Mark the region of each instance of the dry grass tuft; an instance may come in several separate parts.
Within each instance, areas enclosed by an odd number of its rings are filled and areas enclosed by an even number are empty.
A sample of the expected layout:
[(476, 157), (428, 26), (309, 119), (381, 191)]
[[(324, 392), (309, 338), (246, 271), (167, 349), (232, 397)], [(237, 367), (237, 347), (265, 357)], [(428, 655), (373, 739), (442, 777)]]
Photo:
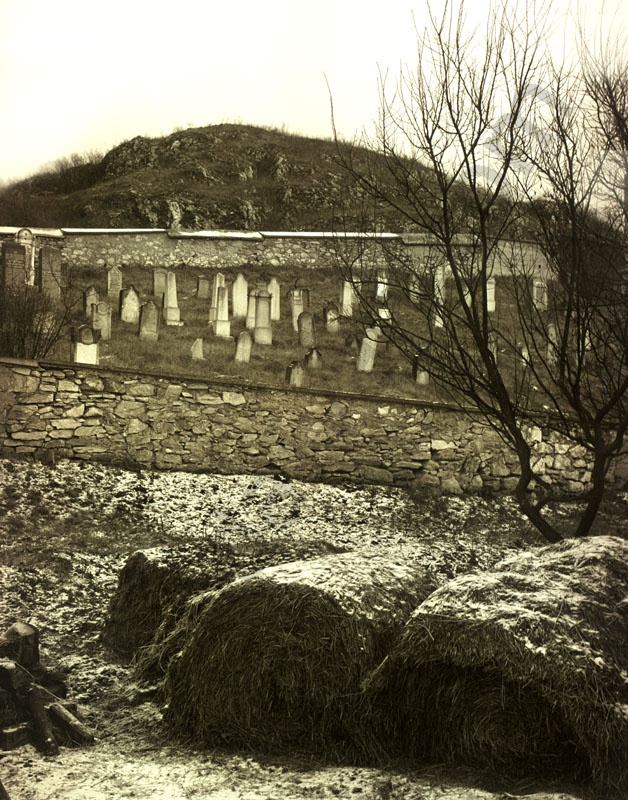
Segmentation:
[(584, 775), (603, 791), (628, 792), (628, 541), (613, 537), (594, 537), (536, 549), (502, 560), (492, 572), (465, 575), (436, 590), (413, 614), (394, 648), (366, 683), (362, 707), (373, 716), (361, 743), (370, 756), (406, 755), (423, 761), (455, 761), (522, 776), (561, 775), (580, 780)]
[(174, 636), (185, 647), (171, 660), (165, 684), (167, 702), (166, 720), (175, 735), (207, 744), (244, 746), (267, 752), (304, 749), (335, 757), (349, 752), (348, 736), (355, 723), (354, 714), (362, 680), (381, 660), (416, 605), (432, 591), (435, 585), (425, 572), (381, 557), (341, 554), (267, 568), (193, 601)]

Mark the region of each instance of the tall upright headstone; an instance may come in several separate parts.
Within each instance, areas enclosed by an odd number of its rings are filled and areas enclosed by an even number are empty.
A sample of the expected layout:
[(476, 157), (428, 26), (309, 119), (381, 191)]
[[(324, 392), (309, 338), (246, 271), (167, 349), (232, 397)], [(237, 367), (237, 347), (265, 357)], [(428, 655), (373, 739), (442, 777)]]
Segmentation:
[(255, 327), (257, 300), (258, 290), (254, 289), (248, 292), (247, 311), (245, 325), (246, 329), (253, 330)]
[(111, 337), (111, 330), (112, 308), (108, 302), (104, 301), (100, 301), (91, 305), (91, 327), (100, 333), (100, 338), (108, 341)]
[(487, 279), (486, 289), (487, 299), (487, 312), (491, 313), (495, 312), (496, 308), (496, 281), (494, 277), (491, 277)]
[(83, 293), (83, 308), (86, 319), (91, 319), (92, 310), (91, 309), (92, 305), (97, 304), (100, 300), (99, 295), (94, 286), (89, 286)]
[(268, 284), (267, 289), (271, 296), (271, 321), (279, 321), (281, 318), (281, 287), (277, 278), (272, 276)]
[(340, 297), (340, 314), (345, 317), (351, 317), (353, 313), (354, 291), (352, 283), (348, 280), (344, 280), (342, 285)]
[(70, 333), (71, 337), (71, 361), (74, 363), (79, 363), (91, 365), (99, 365), (99, 351), (100, 331), (96, 331), (87, 325), (82, 325), (77, 328), (72, 328)]
[(167, 273), (166, 290), (163, 299), (163, 304), (162, 313), (165, 324), (169, 326), (181, 326), (183, 323), (180, 318), (180, 310), (178, 306), (176, 279), (176, 274), (170, 271)]
[(200, 299), (209, 299), (210, 293), (210, 289), (211, 285), (209, 277), (206, 275), (202, 275), (197, 277), (196, 296)]
[(122, 290), (120, 294), (120, 317), (121, 321), (127, 323), (138, 324), (140, 312), (140, 301), (139, 294), (132, 285)]
[(225, 275), (218, 271), (213, 278), (211, 290), (211, 296), (209, 314), (209, 322), (210, 324), (214, 323), (217, 318), (218, 310), (218, 295), (219, 289), (226, 286)]
[(362, 372), (371, 372), (373, 369), (378, 340), (379, 336), (379, 332), (377, 328), (366, 328), (364, 337), (361, 342), (360, 350), (356, 364), (357, 371)]
[(313, 315), (307, 311), (303, 311), (298, 318), (298, 324), (299, 342), (302, 347), (309, 348), (316, 346), (316, 340)]
[(29, 228), (19, 229), (15, 236), (15, 242), (25, 248), (26, 283), (33, 286), (36, 282), (35, 267), (35, 238), (33, 233)]
[(328, 303), (324, 305), (324, 318), (326, 330), (330, 333), (334, 334), (340, 331), (339, 313), (338, 306), (334, 303)]
[(193, 360), (204, 360), (203, 347), (203, 338), (196, 338), (191, 348), (191, 356)]
[(140, 311), (139, 330), (138, 334), (140, 339), (155, 341), (159, 338), (158, 330), (159, 318), (159, 311), (155, 302), (150, 300), (142, 305)]
[(248, 282), (242, 273), (238, 273), (232, 284), (231, 290), (232, 292), (232, 316), (239, 319), (247, 317), (248, 303)]
[(231, 338), (231, 323), (229, 317), (229, 305), (228, 288), (224, 285), (218, 287), (216, 313), (216, 318), (213, 324), (213, 329), (216, 336), (222, 338)]
[(260, 289), (257, 295), (255, 324), (254, 331), (254, 340), (256, 344), (267, 345), (272, 345), (271, 308), (271, 294), (265, 289)]
[(2, 244), (2, 286), (7, 289), (16, 289), (28, 284), (29, 269), (27, 261), (27, 254), (26, 249), (23, 245), (10, 241), (4, 241)]
[(312, 346), (307, 352), (305, 356), (304, 361), (306, 368), (312, 370), (316, 370), (322, 368), (322, 355), (320, 351), (316, 348)]
[(117, 305), (119, 301), (120, 295), (122, 288), (122, 272), (120, 268), (115, 265), (107, 269), (107, 296), (114, 301)]
[(305, 301), (303, 289), (295, 289), (297, 288), (291, 290), (289, 294), (293, 327), (295, 332), (299, 331), (298, 322), (299, 316), (305, 311)]
[(166, 291), (167, 277), (167, 270), (163, 268), (155, 268), (153, 271), (153, 294), (160, 306), (162, 305), (163, 297)]
[(250, 360), (252, 348), (252, 342), (253, 342), (251, 334), (248, 330), (244, 329), (240, 333), (237, 338), (235, 357), (235, 361), (241, 363), (248, 363)]
[(286, 382), (292, 387), (302, 387), (305, 379), (305, 370), (303, 364), (299, 361), (293, 361), (288, 366), (286, 370)]
[(386, 302), (388, 296), (389, 286), (389, 276), (385, 270), (380, 270), (377, 275), (376, 298), (379, 302)]
[(41, 246), (39, 253), (38, 265), (36, 272), (36, 283), (41, 292), (52, 298), (57, 299), (61, 297), (62, 267), (61, 251), (57, 248), (48, 246)]

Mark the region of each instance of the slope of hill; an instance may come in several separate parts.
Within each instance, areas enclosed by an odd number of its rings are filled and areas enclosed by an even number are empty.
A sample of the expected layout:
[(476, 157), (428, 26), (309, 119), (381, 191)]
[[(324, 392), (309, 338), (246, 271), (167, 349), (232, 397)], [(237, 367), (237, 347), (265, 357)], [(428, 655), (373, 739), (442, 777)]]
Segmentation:
[[(55, 167), (10, 186), (0, 193), (0, 224), (73, 227), (179, 227), (193, 229), (329, 230), (333, 226), (358, 223), (361, 209), (360, 193), (339, 162), (334, 141), (301, 137), (277, 130), (234, 124), (224, 124), (179, 131), (160, 138), (135, 137), (118, 145), (102, 157), (63, 159)], [(381, 221), (391, 229), (399, 228), (392, 219)]]

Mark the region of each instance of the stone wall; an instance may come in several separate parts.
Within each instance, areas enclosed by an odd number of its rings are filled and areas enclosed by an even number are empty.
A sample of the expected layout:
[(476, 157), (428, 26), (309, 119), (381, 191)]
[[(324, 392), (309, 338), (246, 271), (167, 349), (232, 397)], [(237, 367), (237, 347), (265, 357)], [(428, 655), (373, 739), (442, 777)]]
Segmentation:
[[(0, 359), (0, 454), (6, 455), (80, 459), (144, 468), (222, 473), (274, 473), (309, 481), (387, 484), (449, 493), (512, 490), (517, 478), (517, 459), (479, 418), (474, 420), (449, 407), (339, 393), (315, 394), (309, 391), (215, 382), (184, 381), (160, 376), (82, 366)], [(540, 429), (533, 429), (537, 458), (546, 477), (568, 491), (582, 491), (588, 478), (584, 449), (546, 439)]]

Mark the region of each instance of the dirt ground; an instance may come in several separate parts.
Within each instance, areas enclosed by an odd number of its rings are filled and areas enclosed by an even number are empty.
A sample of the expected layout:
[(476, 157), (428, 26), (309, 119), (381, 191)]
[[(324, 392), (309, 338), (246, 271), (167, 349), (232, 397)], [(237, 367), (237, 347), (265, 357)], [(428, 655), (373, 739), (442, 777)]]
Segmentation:
[[(135, 683), (132, 667), (103, 646), (100, 637), (110, 598), (115, 591), (118, 574), (127, 557), (137, 549), (211, 538), (240, 544), (249, 553), (252, 572), (256, 557), (271, 542), (324, 541), (335, 547), (368, 552), (418, 553), (442, 580), (472, 569), (489, 567), (506, 554), (544, 543), (508, 498), (452, 497), (414, 501), (401, 490), (284, 483), (267, 477), (140, 473), (66, 461), (54, 467), (0, 459), (0, 626), (3, 630), (16, 620), (28, 621), (39, 629), (41, 661), (46, 667), (63, 672), (70, 694), (97, 738), (93, 747), (62, 748), (57, 757), (44, 757), (31, 745), (0, 754), (0, 775), (11, 800), (162, 800), (264, 800), (272, 798), (367, 798), (371, 800), (498, 800), (523, 796), (539, 800), (597, 800), (582, 787), (542, 785), (520, 782), (451, 765), (393, 765), (375, 768), (325, 764), (304, 758), (270, 758), (254, 754), (197, 750), (169, 740), (161, 724), (161, 713), (149, 691)], [(602, 533), (617, 533), (627, 525), (628, 495), (616, 496), (597, 522)], [(557, 510), (557, 520), (567, 522), (573, 509), (566, 504)]]

